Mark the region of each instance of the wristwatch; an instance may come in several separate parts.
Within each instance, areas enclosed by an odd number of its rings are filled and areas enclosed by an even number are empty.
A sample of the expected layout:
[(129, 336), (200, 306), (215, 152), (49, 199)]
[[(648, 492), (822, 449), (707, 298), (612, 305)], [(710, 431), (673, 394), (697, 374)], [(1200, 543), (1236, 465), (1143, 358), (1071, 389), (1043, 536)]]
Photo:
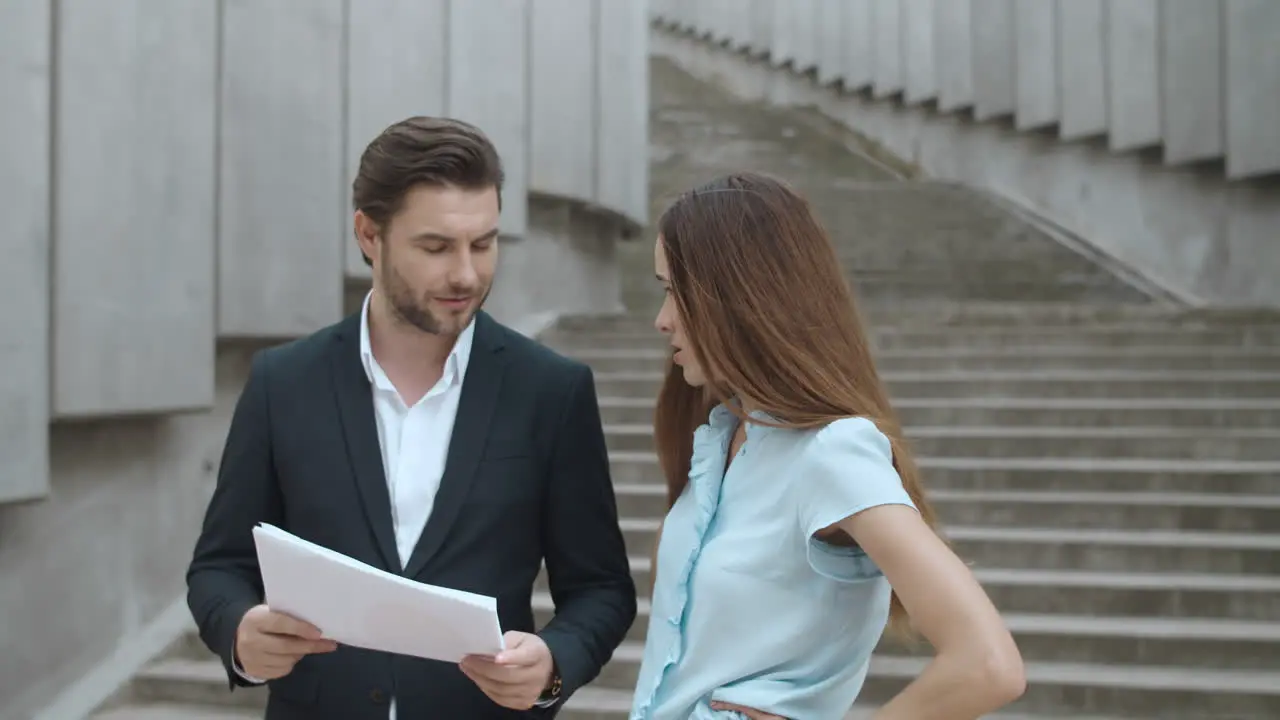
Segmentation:
[(544, 689), (538, 700), (539, 705), (549, 704), (559, 699), (562, 691), (562, 679), (558, 669), (553, 661), (553, 665), (550, 679), (547, 685)]

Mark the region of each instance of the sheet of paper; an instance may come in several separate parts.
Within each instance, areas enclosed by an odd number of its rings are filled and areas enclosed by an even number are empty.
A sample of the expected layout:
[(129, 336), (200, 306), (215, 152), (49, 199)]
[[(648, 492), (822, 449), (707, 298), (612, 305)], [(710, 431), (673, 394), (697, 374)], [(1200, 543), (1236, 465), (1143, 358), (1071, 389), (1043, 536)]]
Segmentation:
[(267, 524), (259, 524), (253, 531), (266, 597), (265, 602), (270, 608), (316, 625), (327, 638), (346, 645), (456, 663), (468, 654), (493, 655), (503, 649), (502, 633), (496, 609), (496, 598), (416, 582), (368, 565)]

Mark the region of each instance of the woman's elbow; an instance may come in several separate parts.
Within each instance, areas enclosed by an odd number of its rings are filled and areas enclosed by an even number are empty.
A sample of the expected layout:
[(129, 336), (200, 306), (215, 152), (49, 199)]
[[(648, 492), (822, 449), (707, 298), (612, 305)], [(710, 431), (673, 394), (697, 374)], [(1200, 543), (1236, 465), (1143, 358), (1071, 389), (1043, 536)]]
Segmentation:
[(1026, 688), (1026, 677), (1024, 664), (1019, 651), (1010, 637), (1003, 643), (999, 643), (997, 647), (988, 649), (983, 655), (983, 661), (977, 665), (981, 668), (980, 685), (988, 695), (993, 708), (1002, 707), (1013, 702), (1022, 696)]

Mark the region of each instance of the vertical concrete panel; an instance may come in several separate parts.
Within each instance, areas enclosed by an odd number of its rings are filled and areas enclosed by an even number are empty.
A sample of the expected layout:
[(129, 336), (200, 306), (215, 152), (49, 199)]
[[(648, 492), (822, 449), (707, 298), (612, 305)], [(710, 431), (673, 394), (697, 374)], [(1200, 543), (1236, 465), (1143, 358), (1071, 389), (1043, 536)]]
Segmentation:
[(1140, 148), (1159, 143), (1161, 138), (1159, 60), (1157, 40), (1158, 18), (1158, 0), (1108, 0), (1106, 20), (1108, 128), (1109, 145), (1112, 150), (1119, 151)]
[(1058, 78), (1060, 118), (1059, 134), (1062, 139), (1075, 139), (1103, 134), (1107, 130), (1108, 105), (1106, 87), (1105, 6), (1103, 0), (1056, 0), (1057, 24)]
[(597, 92), (599, 121), (596, 152), (597, 202), (622, 213), (638, 224), (647, 224), (649, 208), (648, 173), (649, 37), (647, 0), (629, 0), (625, 3), (601, 0), (598, 7), (598, 45)]
[(901, 92), (904, 87), (902, 56), (901, 0), (873, 0), (873, 12), (874, 78), (873, 93), (875, 97), (884, 97)]
[(531, 190), (588, 201), (595, 197), (597, 98), (597, 13), (601, 0), (539, 0), (530, 4), (529, 66), (530, 142), (529, 186)]
[(339, 230), (342, 240), (347, 277), (368, 277), (369, 273), (353, 235), (349, 188), (357, 172), (361, 155), (369, 143), (389, 125), (409, 117), (419, 115), (438, 116), (444, 114), (445, 20), (445, 0), (357, 0), (347, 3), (346, 108), (346, 164), (344, 186), (348, 200), (339, 213)]
[(752, 8), (739, 0), (720, 0), (725, 8), (725, 13), (731, 18), (733, 29), (731, 43), (732, 48), (740, 51), (750, 47), (753, 31), (753, 17)]
[(0, 95), (5, 101), (0, 117), (0, 217), (5, 218), (5, 231), (0, 234), (0, 287), (6, 301), (0, 305), (0, 387), (0, 503), (42, 497), (49, 492), (49, 365), (50, 252), (51, 34), (52, 0), (6, 0), (0, 3)]
[(522, 235), (527, 225), (527, 200), (529, 139), (527, 61), (529, 0), (449, 0), (447, 91), (446, 107), (449, 115), (475, 124), (485, 132), (496, 146), (504, 165), (507, 180), (502, 193), (503, 207), (500, 228), (505, 235)]
[(842, 7), (844, 14), (843, 23), (846, 40), (844, 62), (844, 87), (851, 90), (860, 89), (870, 86), (875, 80), (874, 10), (872, 4), (873, 0), (842, 0)]
[(715, 11), (718, 0), (695, 0), (691, 4), (694, 17), (694, 25), (699, 36), (705, 36), (715, 41), (722, 39), (723, 33)]
[(1230, 177), (1237, 178), (1280, 171), (1280, 3), (1275, 0), (1226, 0), (1226, 92), (1227, 172)]
[(971, 18), (972, 13), (971, 0), (946, 0), (934, 3), (935, 18), (934, 22), (935, 54), (938, 82), (938, 108), (944, 112), (972, 106), (974, 99), (974, 81)]
[(903, 52), (905, 87), (905, 100), (911, 104), (935, 99), (938, 91), (935, 57), (934, 32), (934, 6), (936, 1), (946, 2), (950, 0), (902, 0)]
[(343, 311), (343, 243), (350, 230), (339, 231), (338, 218), (344, 214), (349, 182), (345, 178), (344, 96), (344, 0), (224, 0), (221, 99), (221, 130), (219, 190), (218, 285), (219, 333), (226, 336), (281, 337), (304, 335), (339, 319)]
[(1053, 4), (1044, 0), (1015, 0), (1016, 124), (1019, 129), (1030, 129), (1055, 124), (1058, 119), (1057, 62), (1055, 9)]
[(825, 85), (842, 78), (844, 73), (844, 61), (845, 45), (849, 40), (844, 21), (843, 0), (818, 0), (818, 36), (820, 40), (820, 58), (818, 64), (818, 81)]
[(796, 71), (804, 72), (816, 66), (819, 58), (818, 53), (819, 42), (817, 17), (819, 0), (790, 0), (789, 8), (794, 48), (794, 67)]
[(796, 41), (792, 19), (792, 0), (773, 0), (772, 6), (773, 16), (772, 22), (773, 28), (773, 34), (770, 60), (773, 65), (779, 67), (795, 60)]
[(1165, 0), (1159, 7), (1160, 23), (1159, 31), (1162, 133), (1165, 163), (1173, 164), (1221, 157), (1224, 147), (1223, 115), (1222, 4), (1219, 0)]
[(974, 73), (975, 119), (982, 120), (1012, 114), (1015, 109), (1015, 86), (1016, 66), (1013, 0), (972, 0), (972, 13), (971, 24)]
[(771, 52), (775, 29), (773, 24), (774, 14), (774, 0), (751, 0), (750, 12), (751, 32), (749, 47), (753, 55), (761, 55)]
[(78, 417), (157, 412), (211, 406), (214, 392), (214, 297), (217, 58), (217, 6), (202, 0), (61, 0), (58, 5), (54, 191), (53, 406), (55, 417)]

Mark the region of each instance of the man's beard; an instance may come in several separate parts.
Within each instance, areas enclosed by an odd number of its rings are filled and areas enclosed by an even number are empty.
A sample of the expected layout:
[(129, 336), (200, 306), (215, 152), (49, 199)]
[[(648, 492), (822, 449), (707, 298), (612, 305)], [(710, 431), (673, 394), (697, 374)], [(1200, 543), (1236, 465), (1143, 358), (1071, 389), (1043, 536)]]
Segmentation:
[[(462, 315), (450, 315), (447, 320), (442, 320), (424, 306), (426, 300), (420, 301), (403, 277), (388, 263), (384, 261), (382, 283), (389, 306), (393, 314), (398, 320), (423, 332), (435, 335), (460, 333), (487, 299), (492, 286), (484, 287), (484, 293), (479, 302), (471, 307)], [(451, 289), (450, 293), (463, 294), (463, 291)]]

